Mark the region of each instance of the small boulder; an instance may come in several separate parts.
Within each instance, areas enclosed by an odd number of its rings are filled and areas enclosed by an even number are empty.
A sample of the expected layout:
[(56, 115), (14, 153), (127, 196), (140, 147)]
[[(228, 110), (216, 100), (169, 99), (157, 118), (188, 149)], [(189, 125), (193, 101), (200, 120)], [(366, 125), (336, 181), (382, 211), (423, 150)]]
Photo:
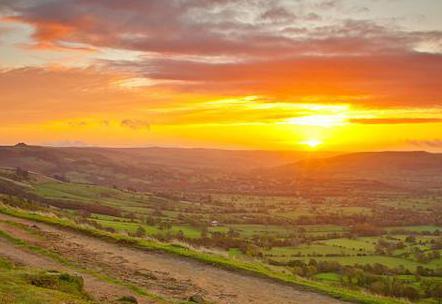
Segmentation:
[(203, 304), (206, 303), (202, 296), (198, 294), (194, 294), (196, 295), (193, 295), (189, 297), (189, 301), (193, 303)]

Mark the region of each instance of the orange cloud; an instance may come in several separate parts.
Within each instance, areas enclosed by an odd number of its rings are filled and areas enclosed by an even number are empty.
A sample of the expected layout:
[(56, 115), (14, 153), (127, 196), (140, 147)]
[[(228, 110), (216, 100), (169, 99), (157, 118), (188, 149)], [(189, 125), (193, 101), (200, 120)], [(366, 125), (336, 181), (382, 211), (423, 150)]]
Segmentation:
[[(37, 0), (31, 4), (19, 5), (11, 1), (8, 7), (14, 13), (13, 20), (32, 25), (35, 29), (33, 37), (37, 46), (51, 48), (101, 49), (105, 48), (140, 51), (142, 60), (127, 62), (115, 59), (95, 62), (109, 69), (132, 73), (138, 78), (173, 81), (162, 83), (165, 87), (178, 91), (204, 94), (245, 95), (264, 95), (271, 98), (294, 102), (307, 96), (324, 96), (322, 102), (346, 102), (377, 106), (435, 106), (441, 103), (442, 56), (440, 52), (434, 54), (420, 53), (415, 50), (419, 45), (430, 43), (437, 48), (438, 41), (442, 41), (442, 31), (404, 31), (368, 20), (355, 20), (343, 18), (327, 22), (320, 17), (326, 14), (331, 2), (325, 1), (303, 6), (309, 8), (309, 13), (300, 13), (302, 7), (294, 3), (259, 1), (259, 5), (249, 1), (232, 1), (228, 0), (210, 1), (199, 0), (193, 1), (160, 0), (140, 1), (93, 0), (89, 1), (72, 0), (47, 2)], [(312, 22), (311, 12), (317, 15)], [(247, 16), (250, 22), (240, 21)], [(341, 100), (344, 95), (350, 100)], [(326, 23), (317, 24), (318, 19)], [(333, 8), (340, 4), (333, 2)], [(307, 24), (301, 27), (297, 22)]]
[(351, 119), (350, 121), (351, 123), (366, 124), (405, 124), (426, 123), (438, 123), (442, 122), (442, 118), (375, 118), (371, 119), (365, 118), (367, 119)]
[[(267, 141), (279, 147), (290, 147), (295, 143), (314, 139), (328, 144), (348, 142), (362, 148), (362, 140), (389, 144), (388, 131), (394, 134), (407, 133), (422, 141), (431, 140), (440, 129), (441, 115), (433, 111), (442, 105), (442, 30), (404, 30), (395, 23), (380, 22), (375, 18), (348, 18), (342, 1), (192, 0), (188, 1), (172, 0), (111, 0), (15, 1), (7, 0), (0, 3), (0, 14), (10, 21), (27, 25), (15, 33), (7, 35), (8, 55), (19, 48), (14, 41), (14, 34), (30, 35), (19, 41), (28, 43), (27, 48), (20, 49), (22, 56), (53, 56), (52, 60), (38, 59), (39, 67), (0, 69), (1, 136), (39, 138), (45, 142), (73, 138), (87, 142), (141, 142), (140, 134), (159, 143), (180, 142), (226, 144), (231, 140), (237, 145), (262, 145)], [(67, 49), (95, 51), (78, 53), (70, 60), (60, 61), (60, 67), (55, 68), (46, 63), (57, 60), (54, 52), (65, 54)], [(352, 8), (362, 13), (370, 9), (354, 3)], [(263, 138), (261, 143), (247, 134), (260, 134)]]

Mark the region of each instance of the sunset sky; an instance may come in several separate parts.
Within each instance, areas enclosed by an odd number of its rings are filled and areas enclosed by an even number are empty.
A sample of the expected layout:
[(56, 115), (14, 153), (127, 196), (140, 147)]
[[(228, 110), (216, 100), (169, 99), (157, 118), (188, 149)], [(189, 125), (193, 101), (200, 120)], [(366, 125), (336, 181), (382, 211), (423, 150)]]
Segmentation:
[(26, 143), (65, 146), (171, 146), (249, 149), (317, 149), (339, 151), (389, 150), (425, 150), (442, 152), (442, 1), (434, 0), (188, 0), (0, 0), (0, 144)]

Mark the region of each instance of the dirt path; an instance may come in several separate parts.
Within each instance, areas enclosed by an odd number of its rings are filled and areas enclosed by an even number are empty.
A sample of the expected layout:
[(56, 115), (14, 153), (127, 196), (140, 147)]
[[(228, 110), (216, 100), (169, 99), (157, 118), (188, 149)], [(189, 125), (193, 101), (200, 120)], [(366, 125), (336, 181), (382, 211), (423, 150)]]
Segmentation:
[(166, 254), (150, 252), (124, 247), (53, 226), (0, 214), (0, 220), (17, 222), (30, 226), (37, 225), (38, 229), (34, 228), (40, 237), (30, 234), (19, 228), (5, 224), (0, 225), (0, 229), (35, 244), (55, 251), (69, 259), (87, 268), (102, 272), (146, 288), (158, 294), (179, 299), (185, 299), (194, 294), (200, 294), (206, 299), (215, 303), (230, 304), (255, 303), (278, 304), (303, 304), (307, 303), (324, 304), (335, 304), (344, 302), (326, 296), (298, 289), (297, 288), (265, 279), (225, 270), (188, 259), (181, 258)]
[[(123, 287), (104, 282), (88, 274), (80, 272), (74, 271), (55, 262), (48, 258), (43, 257), (14, 246), (8, 242), (0, 239), (0, 256), (5, 257), (14, 262), (23, 265), (50, 270), (55, 270), (61, 272), (74, 273), (82, 276), (84, 280), (84, 287), (86, 292), (101, 303), (109, 303), (123, 296), (132, 295), (133, 292)], [(149, 304), (155, 302), (138, 297), (139, 303)]]
[[(123, 296), (135, 295), (132, 291), (124, 287), (102, 281), (87, 273), (73, 270), (66, 266), (62, 265), (47, 257), (36, 254), (25, 249), (24, 248), (15, 246), (9, 242), (2, 239), (0, 239), (0, 255), (18, 264), (49, 270), (55, 270), (61, 272), (74, 273), (82, 276), (84, 280), (84, 288), (86, 292), (101, 303), (110, 303)], [(149, 299), (145, 299), (137, 296), (139, 303), (147, 304), (156, 303)], [(0, 223), (0, 230), (6, 231), (7, 230), (11, 231), (11, 228), (3, 223)], [(17, 233), (24, 235), (18, 229), (14, 229)], [(9, 229), (2, 229), (6, 227)]]

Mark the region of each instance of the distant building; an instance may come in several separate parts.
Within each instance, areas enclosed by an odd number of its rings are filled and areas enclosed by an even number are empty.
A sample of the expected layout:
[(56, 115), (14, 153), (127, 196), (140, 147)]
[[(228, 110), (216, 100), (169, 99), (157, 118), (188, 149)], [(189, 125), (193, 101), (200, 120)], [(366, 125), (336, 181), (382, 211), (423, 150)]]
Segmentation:
[(211, 227), (212, 225), (214, 227), (219, 226), (219, 222), (215, 220), (211, 221), (210, 225), (211, 223)]

